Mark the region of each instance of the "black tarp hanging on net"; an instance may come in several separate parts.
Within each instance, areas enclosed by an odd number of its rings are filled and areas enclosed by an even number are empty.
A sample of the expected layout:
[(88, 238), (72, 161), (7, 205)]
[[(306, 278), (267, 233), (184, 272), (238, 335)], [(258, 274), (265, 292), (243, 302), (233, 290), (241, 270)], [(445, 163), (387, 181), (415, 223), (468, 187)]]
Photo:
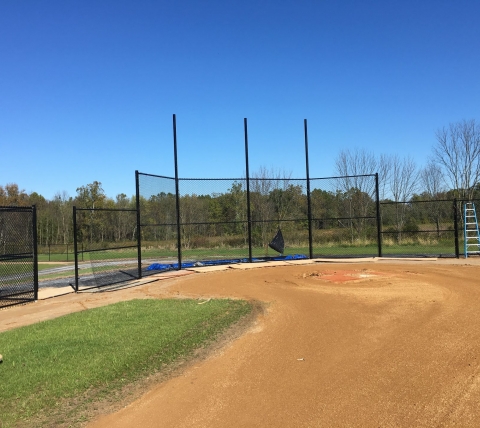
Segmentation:
[(279, 228), (275, 236), (269, 244), (269, 247), (278, 252), (283, 255), (285, 245), (284, 240), (282, 233), (280, 229)]

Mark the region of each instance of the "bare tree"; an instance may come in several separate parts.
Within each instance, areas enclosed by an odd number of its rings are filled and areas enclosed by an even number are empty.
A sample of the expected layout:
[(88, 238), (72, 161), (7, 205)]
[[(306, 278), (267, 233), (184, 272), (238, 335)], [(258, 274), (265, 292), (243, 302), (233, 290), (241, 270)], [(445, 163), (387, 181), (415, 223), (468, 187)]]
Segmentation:
[(357, 237), (364, 237), (367, 224), (365, 219), (371, 212), (374, 206), (375, 196), (375, 181), (371, 175), (377, 172), (378, 165), (378, 161), (373, 153), (365, 150), (355, 149), (354, 151), (346, 150), (341, 151), (335, 162), (337, 172), (340, 176), (341, 186), (349, 217), (350, 237), (352, 244)]
[(416, 165), (412, 158), (408, 156), (402, 159), (396, 155), (392, 157), (391, 173), (390, 182), (389, 180), (390, 189), (395, 205), (395, 224), (398, 235), (399, 242), (401, 241), (407, 218), (407, 214), (409, 206), (407, 203), (412, 197), (417, 187), (418, 173)]
[(353, 188), (366, 193), (373, 198), (375, 192), (374, 183), (370, 177), (365, 177), (366, 175), (370, 175), (376, 173), (378, 164), (374, 154), (365, 150), (361, 150), (357, 149), (353, 151), (347, 149), (340, 152), (335, 162), (336, 171), (342, 178), (344, 191), (348, 191)]
[(389, 181), (391, 193), (395, 202), (406, 202), (411, 199), (416, 189), (418, 174), (416, 165), (413, 159), (409, 156), (402, 159), (397, 155), (396, 155), (391, 158), (392, 163), (391, 166), (391, 176)]
[(432, 199), (437, 199), (446, 190), (444, 185), (445, 181), (444, 176), (442, 170), (436, 162), (431, 159), (424, 168), (420, 171), (419, 176), (419, 183), (424, 192)]
[(388, 184), (391, 175), (392, 163), (392, 157), (385, 154), (381, 154), (377, 157), (371, 152), (361, 149), (356, 149), (353, 151), (347, 150), (341, 151), (335, 161), (336, 173), (343, 178), (343, 186), (345, 190), (356, 188), (370, 195), (374, 200), (375, 194), (374, 184), (370, 178), (363, 176), (378, 173), (379, 179), (379, 187), (380, 199), (385, 199), (387, 194)]
[[(295, 203), (295, 198), (289, 197), (292, 189), (296, 190), (292, 184), (291, 173), (284, 171), (269, 170), (263, 166), (255, 173), (253, 173), (250, 182), (252, 216), (257, 230), (259, 231), (261, 244), (268, 251), (268, 243), (272, 237), (276, 227), (280, 227), (280, 222), (286, 218), (299, 205)], [(271, 221), (276, 219), (276, 223)]]
[(442, 128), (436, 132), (437, 143), (434, 149), (435, 161), (444, 169), (456, 196), (462, 199), (472, 200), (475, 189), (480, 180), (480, 126), (476, 124), (475, 120), (465, 121), (451, 124), (448, 128)]
[(427, 215), (435, 224), (438, 238), (440, 238), (440, 226), (441, 220), (445, 215), (445, 202), (439, 201), (444, 196), (445, 188), (444, 184), (445, 180), (441, 168), (431, 159), (426, 166), (419, 172), (419, 183), (423, 191), (422, 195), (427, 196), (429, 200), (428, 205)]

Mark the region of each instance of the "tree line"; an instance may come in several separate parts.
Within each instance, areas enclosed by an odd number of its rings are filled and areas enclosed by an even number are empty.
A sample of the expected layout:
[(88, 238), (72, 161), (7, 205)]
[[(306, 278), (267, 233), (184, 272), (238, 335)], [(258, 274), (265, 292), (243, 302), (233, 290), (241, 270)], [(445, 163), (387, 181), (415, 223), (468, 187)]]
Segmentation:
[[(328, 181), (312, 181), (310, 208), (316, 231), (341, 226), (351, 241), (371, 237), (375, 232), (366, 218), (375, 216), (376, 186), (371, 174), (378, 171), (379, 179), (379, 197), (383, 204), (394, 203), (391, 208), (383, 210), (382, 224), (398, 233), (413, 231), (422, 223), (434, 223), (438, 233), (449, 208), (442, 200), (457, 198), (463, 200), (480, 199), (480, 129), (475, 120), (454, 123), (437, 131), (433, 154), (424, 167), (420, 169), (411, 156), (386, 155), (359, 149), (341, 151), (335, 160), (335, 170), (338, 177)], [(180, 219), (183, 244), (186, 248), (207, 245), (202, 240), (223, 236), (230, 237), (229, 245), (247, 245), (247, 200), (244, 180), (237, 180), (223, 193), (184, 193), (180, 199)], [(58, 192), (51, 201), (36, 192), (27, 195), (15, 182), (0, 187), (0, 206), (16, 205), (20, 206), (37, 205), (38, 245), (67, 244), (73, 241), (72, 207), (84, 208), (136, 209), (135, 198), (122, 193), (113, 198), (107, 197), (99, 181), (76, 188), (76, 197), (71, 197), (65, 192)], [(304, 240), (307, 233), (308, 203), (306, 196), (306, 181), (291, 179), (290, 174), (261, 168), (250, 178), (250, 196), (253, 239), (264, 246), (276, 228), (295, 229), (299, 240)], [(176, 204), (175, 195), (160, 189), (157, 194), (140, 198), (142, 224), (150, 225), (142, 230), (144, 240), (173, 240), (176, 233)], [(86, 212), (79, 225), (84, 240), (119, 241), (135, 239), (136, 225), (134, 216), (107, 213), (88, 218)], [(430, 201), (423, 210), (407, 202)]]
[[(69, 244), (73, 242), (73, 206), (80, 208), (105, 208), (116, 209), (135, 208), (135, 197), (128, 197), (123, 193), (117, 195), (114, 199), (107, 197), (99, 181), (94, 182), (78, 188), (76, 197), (70, 197), (65, 191), (57, 193), (51, 201), (36, 192), (28, 194), (15, 183), (11, 183), (0, 187), (0, 206), (26, 206), (37, 205), (37, 237), (39, 246), (48, 245)], [(124, 240), (135, 231), (127, 230), (124, 224), (118, 224), (106, 223), (104, 228), (113, 230), (104, 236), (105, 239)]]

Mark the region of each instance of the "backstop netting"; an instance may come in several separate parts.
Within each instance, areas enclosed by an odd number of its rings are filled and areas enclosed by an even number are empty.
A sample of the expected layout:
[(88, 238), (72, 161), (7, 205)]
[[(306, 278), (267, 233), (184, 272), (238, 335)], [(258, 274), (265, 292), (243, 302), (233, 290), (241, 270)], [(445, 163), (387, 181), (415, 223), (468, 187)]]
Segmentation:
[[(141, 250), (142, 266), (147, 267), (154, 263), (159, 263), (167, 265), (173, 265), (178, 264), (178, 235), (175, 179), (167, 177), (138, 173), (138, 192), (140, 216)], [(144, 273), (158, 273), (152, 270)]]
[[(452, 200), (414, 200), (407, 202), (381, 202), (382, 231), (382, 244), (383, 254), (387, 256), (430, 256), (455, 257), (456, 253), (455, 244), (454, 204)], [(457, 221), (461, 228), (461, 216), (458, 212)], [(464, 238), (460, 238), (462, 244)]]
[(248, 258), (248, 230), (246, 184), (246, 180), (238, 179), (179, 179), (180, 211), (180, 226), (182, 253), (182, 263), (195, 262), (199, 264), (208, 261), (236, 260)]
[(309, 247), (307, 183), (305, 179), (276, 178), (250, 178), (250, 193), (252, 228), (252, 251), (253, 257), (263, 258), (281, 255), (269, 245), (276, 235), (277, 231), (281, 231), (284, 242), (284, 251), (282, 255), (291, 255), (300, 254), (307, 257), (309, 253)]
[(74, 210), (75, 220), (75, 227), (74, 236), (76, 240), (77, 253), (75, 258), (78, 275), (75, 287), (77, 290), (116, 284), (135, 279), (140, 278), (138, 250), (136, 210), (128, 209), (76, 209)]
[(360, 176), (352, 176), (325, 178), (315, 178), (310, 180), (310, 196), (312, 215), (312, 239), (313, 257), (349, 257), (374, 256), (378, 255), (377, 225), (376, 184), (375, 175), (362, 175)]
[(35, 207), (14, 207), (0, 207), (0, 308), (35, 300), (38, 292), (38, 277), (36, 257), (36, 224)]

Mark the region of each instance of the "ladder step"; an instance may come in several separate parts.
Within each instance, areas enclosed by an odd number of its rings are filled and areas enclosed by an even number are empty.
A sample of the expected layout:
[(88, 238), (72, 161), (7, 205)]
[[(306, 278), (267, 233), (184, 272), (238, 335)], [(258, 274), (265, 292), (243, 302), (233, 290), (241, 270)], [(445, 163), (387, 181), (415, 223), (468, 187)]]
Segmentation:
[(480, 255), (480, 233), (474, 202), (466, 202), (464, 205), (464, 240), (465, 258), (470, 254)]

